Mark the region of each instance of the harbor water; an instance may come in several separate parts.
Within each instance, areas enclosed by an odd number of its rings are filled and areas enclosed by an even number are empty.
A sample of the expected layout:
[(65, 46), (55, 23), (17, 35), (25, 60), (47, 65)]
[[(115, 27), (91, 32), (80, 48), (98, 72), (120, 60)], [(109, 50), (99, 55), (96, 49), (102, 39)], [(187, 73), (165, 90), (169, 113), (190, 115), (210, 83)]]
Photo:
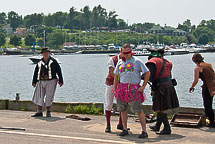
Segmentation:
[[(55, 95), (55, 101), (64, 102), (104, 102), (105, 84), (105, 80), (108, 70), (107, 66), (107, 62), (110, 57), (106, 54), (74, 54), (72, 55), (59, 55), (58, 58), (62, 62), (61, 66), (64, 78), (64, 85), (61, 87), (58, 86)], [(7, 99), (14, 100), (18, 92), (20, 96), (20, 100), (31, 100), (33, 95), (34, 89), (31, 84), (32, 80), (32, 77), (35, 66), (27, 57), (15, 56), (0, 56), (0, 99)], [(193, 54), (187, 54), (183, 55), (176, 55), (164, 56), (173, 63), (173, 70), (172, 77), (177, 79), (178, 84), (176, 88), (180, 104), (180, 106), (186, 107), (203, 108), (201, 93), (201, 89), (202, 81), (200, 80), (196, 87), (195, 91), (193, 93), (189, 93), (188, 90), (193, 80), (193, 76), (195, 64), (191, 60)], [(205, 57), (205, 62), (211, 63), (214, 68), (215, 60), (214, 53), (203, 53), (204, 59)], [(147, 85), (145, 92), (148, 99), (142, 104), (152, 104), (150, 93), (150, 88)], [(138, 57), (144, 62), (147, 62), (147, 57), (142, 56)]]

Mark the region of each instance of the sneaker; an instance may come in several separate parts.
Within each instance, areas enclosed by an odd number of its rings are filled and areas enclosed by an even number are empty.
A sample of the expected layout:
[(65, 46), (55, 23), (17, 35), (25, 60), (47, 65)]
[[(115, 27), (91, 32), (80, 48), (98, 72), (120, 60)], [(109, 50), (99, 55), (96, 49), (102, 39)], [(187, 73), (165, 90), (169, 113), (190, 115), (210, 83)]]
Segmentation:
[(120, 136), (124, 136), (128, 135), (128, 130), (124, 130), (118, 135)]
[(137, 137), (140, 138), (148, 138), (148, 134), (144, 131), (142, 131), (142, 133)]
[(111, 131), (111, 127), (109, 126), (107, 126), (105, 130), (106, 133), (110, 133)]
[(49, 111), (46, 112), (46, 117), (51, 117), (51, 112)]
[(37, 113), (36, 113), (30, 117), (43, 117), (43, 113), (41, 112)]

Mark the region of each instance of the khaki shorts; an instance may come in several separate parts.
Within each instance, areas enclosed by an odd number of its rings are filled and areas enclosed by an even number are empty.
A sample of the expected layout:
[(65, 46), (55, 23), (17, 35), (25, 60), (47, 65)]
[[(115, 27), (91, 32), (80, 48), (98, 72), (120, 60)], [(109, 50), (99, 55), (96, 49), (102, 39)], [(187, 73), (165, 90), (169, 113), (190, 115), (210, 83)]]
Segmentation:
[(127, 102), (124, 102), (118, 99), (117, 102), (117, 110), (121, 112), (123, 111), (127, 111), (128, 107), (129, 104), (130, 108), (130, 109), (132, 113), (141, 112), (143, 112), (142, 102), (140, 100)]

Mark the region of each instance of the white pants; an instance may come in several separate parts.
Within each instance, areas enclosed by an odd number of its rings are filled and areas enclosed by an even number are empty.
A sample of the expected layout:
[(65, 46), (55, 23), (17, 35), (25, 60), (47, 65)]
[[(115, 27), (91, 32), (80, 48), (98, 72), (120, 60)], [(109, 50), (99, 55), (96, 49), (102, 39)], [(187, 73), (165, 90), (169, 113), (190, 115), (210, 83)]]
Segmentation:
[[(56, 88), (57, 83), (56, 79), (52, 79), (54, 80), (43, 81), (39, 81), (36, 86), (32, 100), (32, 103), (33, 101), (36, 105), (43, 106), (47, 106), (45, 107), (51, 106), (54, 99), (54, 96)], [(44, 99), (45, 97), (45, 101), (44, 103)]]
[(114, 93), (112, 92), (113, 86), (114, 85), (109, 86), (107, 85), (105, 93), (105, 96), (104, 109), (105, 110), (111, 111), (112, 109), (114, 97)]

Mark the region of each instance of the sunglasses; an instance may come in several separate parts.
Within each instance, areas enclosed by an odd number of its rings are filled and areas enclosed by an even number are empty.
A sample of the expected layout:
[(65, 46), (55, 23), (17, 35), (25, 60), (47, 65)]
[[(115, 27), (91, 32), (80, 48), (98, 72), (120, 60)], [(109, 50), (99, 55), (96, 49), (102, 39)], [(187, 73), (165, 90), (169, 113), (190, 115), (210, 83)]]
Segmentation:
[(132, 53), (132, 51), (128, 51), (130, 52), (123, 52), (123, 54), (126, 54), (124, 55)]

